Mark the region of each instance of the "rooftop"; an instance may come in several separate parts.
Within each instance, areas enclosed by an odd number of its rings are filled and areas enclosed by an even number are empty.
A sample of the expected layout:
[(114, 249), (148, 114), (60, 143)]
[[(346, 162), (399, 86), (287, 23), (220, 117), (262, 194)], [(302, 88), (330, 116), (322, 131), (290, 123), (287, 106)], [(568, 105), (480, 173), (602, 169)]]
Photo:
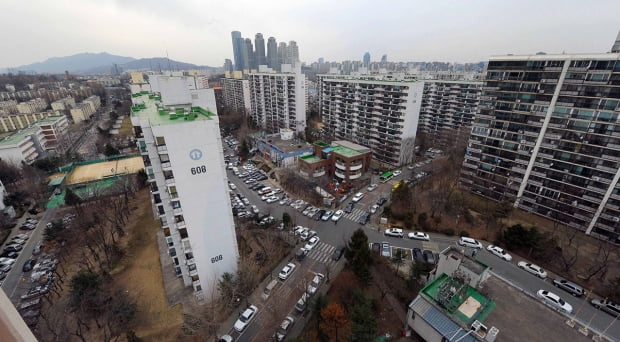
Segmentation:
[(187, 121), (195, 121), (212, 120), (212, 117), (216, 116), (215, 114), (200, 107), (193, 107), (181, 108), (167, 109), (158, 107), (161, 100), (160, 96), (154, 95), (147, 92), (142, 92), (131, 95), (134, 98), (139, 98), (143, 102), (135, 105), (131, 108), (131, 116), (143, 119), (148, 119), (153, 126), (177, 124), (186, 122)]
[(484, 323), (485, 320), (495, 307), (495, 302), (463, 282), (459, 279), (450, 277), (446, 274), (442, 274), (423, 288), (421, 292), (433, 301), (446, 312), (451, 319), (457, 322), (462, 326), (468, 327), (476, 320)]
[(325, 159), (322, 159), (312, 154), (311, 155), (301, 156), (300, 159), (309, 164), (311, 164), (323, 161)]
[(311, 151), (311, 146), (307, 143), (303, 141), (287, 140), (283, 140), (280, 138), (280, 134), (276, 134), (264, 137), (260, 137), (260, 134), (252, 134), (255, 138), (275, 148), (283, 153), (287, 154), (305, 151)]
[(37, 125), (50, 125), (56, 123), (58, 120), (63, 118), (63, 116), (48, 116), (36, 122)]
[(583, 53), (581, 54), (551, 54), (529, 55), (512, 55), (490, 56), (489, 60), (493, 61), (496, 60), (500, 61), (523, 60), (555, 60), (578, 59), (586, 59), (609, 60), (616, 60), (620, 59), (620, 53)]
[(40, 130), (40, 127), (36, 125), (31, 125), (31, 126), (15, 132), (5, 137), (0, 140), (0, 146), (5, 146), (16, 145), (23, 141), (26, 137), (36, 133)]

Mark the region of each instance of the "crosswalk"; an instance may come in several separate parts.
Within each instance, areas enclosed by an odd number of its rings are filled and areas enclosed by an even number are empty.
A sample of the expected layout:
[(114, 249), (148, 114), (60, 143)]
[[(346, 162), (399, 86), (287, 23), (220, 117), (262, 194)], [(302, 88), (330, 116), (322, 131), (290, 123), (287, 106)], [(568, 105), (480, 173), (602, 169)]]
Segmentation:
[(309, 258), (316, 260), (320, 263), (330, 266), (336, 263), (331, 257), (336, 247), (322, 242), (318, 242), (320, 243), (313, 249), (312, 249), (308, 255)]
[(354, 222), (358, 222), (360, 218), (366, 211), (358, 208), (354, 208), (351, 213), (348, 213), (343, 216), (343, 217), (348, 219)]

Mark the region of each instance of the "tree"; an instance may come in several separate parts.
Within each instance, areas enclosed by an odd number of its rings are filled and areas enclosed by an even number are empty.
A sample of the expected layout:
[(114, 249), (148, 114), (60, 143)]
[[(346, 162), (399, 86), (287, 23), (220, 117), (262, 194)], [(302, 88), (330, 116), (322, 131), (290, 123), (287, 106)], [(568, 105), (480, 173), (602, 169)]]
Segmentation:
[(321, 315), (322, 321), (320, 325), (322, 330), (325, 331), (328, 336), (335, 336), (335, 341), (339, 340), (338, 330), (345, 326), (347, 322), (347, 316), (345, 311), (342, 305), (338, 303), (331, 303), (321, 311)]
[(285, 212), (282, 215), (282, 221), (284, 225), (284, 227), (289, 227), (289, 226), (291, 222), (291, 217), (289, 213)]
[(355, 297), (356, 297), (355, 304), (352, 309), (350, 314), (351, 326), (351, 333), (348, 340), (352, 342), (363, 341), (374, 341), (377, 334), (377, 324), (370, 306), (369, 299), (361, 291), (357, 291)]
[(391, 259), (391, 263), (395, 265), (396, 265), (396, 274), (398, 274), (400, 266), (401, 266), (404, 264), (403, 255), (403, 250), (399, 248), (397, 248), (395, 253), (393, 257)]
[(82, 209), (81, 210), (81, 205), (84, 201), (69, 188), (67, 188), (66, 191), (64, 200), (65, 204), (73, 206), (77, 212), (81, 213)]
[(320, 293), (316, 295), (316, 296), (312, 304), (312, 313), (316, 319), (317, 325), (317, 335), (320, 340), (328, 340), (328, 336), (325, 336), (325, 333), (321, 327), (321, 325), (323, 322), (322, 313), (323, 309), (324, 311), (328, 305), (328, 298), (324, 294)]
[(112, 146), (111, 144), (106, 144), (105, 146), (104, 155), (108, 156), (119, 155), (120, 153), (120, 151)]
[(96, 294), (99, 290), (101, 285), (101, 280), (98, 274), (88, 271), (83, 270), (72, 276), (70, 283), (70, 291), (71, 305), (77, 308), (83, 303), (91, 303)]
[(51, 226), (45, 228), (44, 233), (44, 241), (52, 241), (57, 239), (65, 228), (63, 222), (60, 220), (55, 220), (51, 222)]
[(353, 234), (348, 244), (345, 252), (345, 256), (352, 268), (354, 273), (363, 283), (368, 284), (372, 277), (369, 267), (372, 262), (371, 254), (368, 243), (368, 238), (365, 233), (360, 227)]

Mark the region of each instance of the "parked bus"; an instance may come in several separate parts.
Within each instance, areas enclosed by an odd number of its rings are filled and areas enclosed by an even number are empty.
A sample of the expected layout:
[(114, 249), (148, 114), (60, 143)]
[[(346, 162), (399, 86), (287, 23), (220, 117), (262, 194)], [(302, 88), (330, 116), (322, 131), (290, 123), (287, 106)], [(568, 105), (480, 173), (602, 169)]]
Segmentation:
[(380, 175), (380, 180), (383, 184), (384, 183), (388, 181), (392, 178), (394, 177), (394, 175), (392, 171), (388, 171)]

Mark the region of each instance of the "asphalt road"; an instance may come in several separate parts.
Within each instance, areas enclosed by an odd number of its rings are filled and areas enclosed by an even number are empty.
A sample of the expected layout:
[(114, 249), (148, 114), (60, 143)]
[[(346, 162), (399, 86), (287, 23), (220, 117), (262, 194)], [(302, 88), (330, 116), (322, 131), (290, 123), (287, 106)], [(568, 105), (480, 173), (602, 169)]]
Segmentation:
[[(284, 212), (288, 212), (291, 216), (294, 225), (302, 225), (316, 231), (322, 242), (335, 246), (345, 245), (354, 231), (362, 226), (371, 242), (379, 242), (386, 241), (396, 247), (429, 249), (437, 253), (451, 245), (455, 245), (458, 238), (432, 234), (430, 243), (426, 242), (384, 236), (376, 224), (380, 212), (371, 216), (371, 221), (365, 226), (358, 224), (356, 219), (361, 211), (366, 210), (380, 197), (389, 197), (392, 186), (403, 178), (423, 170), (427, 171), (433, 168), (431, 163), (415, 170), (403, 169), (403, 174), (380, 186), (372, 192), (365, 191), (366, 195), (360, 202), (355, 205), (354, 213), (345, 215), (337, 224), (332, 221), (316, 221), (305, 216), (290, 206), (281, 206), (276, 202), (272, 204), (267, 204), (240, 179), (229, 171), (228, 179), (238, 186), (236, 192), (241, 192), (246, 195), (252, 204), (256, 204), (260, 209), (262, 214), (268, 213), (277, 219), (281, 219)], [(573, 306), (573, 313), (570, 317), (582, 322), (586, 326), (591, 320), (590, 328), (600, 332), (607, 330), (606, 334), (614, 340), (620, 340), (620, 322), (616, 321), (612, 326), (613, 317), (592, 307), (585, 298), (576, 298), (561, 289), (555, 288), (552, 284), (553, 275), (550, 274), (547, 280), (540, 279), (518, 268), (516, 263), (522, 260), (515, 258), (511, 262), (507, 262), (491, 254), (484, 249), (476, 254), (477, 259), (490, 266), (492, 271), (523, 290), (527, 294), (535, 296), (538, 290), (544, 289), (555, 293)], [(256, 332), (258, 324), (251, 323), (256, 327), (249, 326), (247, 332)], [(350, 200), (350, 198), (339, 207), (343, 208)], [(470, 248), (465, 248), (467, 253), (471, 253)], [(244, 336), (254, 336), (244, 332)], [(483, 242), (485, 248), (489, 243)], [(250, 339), (239, 339), (243, 341)]]

